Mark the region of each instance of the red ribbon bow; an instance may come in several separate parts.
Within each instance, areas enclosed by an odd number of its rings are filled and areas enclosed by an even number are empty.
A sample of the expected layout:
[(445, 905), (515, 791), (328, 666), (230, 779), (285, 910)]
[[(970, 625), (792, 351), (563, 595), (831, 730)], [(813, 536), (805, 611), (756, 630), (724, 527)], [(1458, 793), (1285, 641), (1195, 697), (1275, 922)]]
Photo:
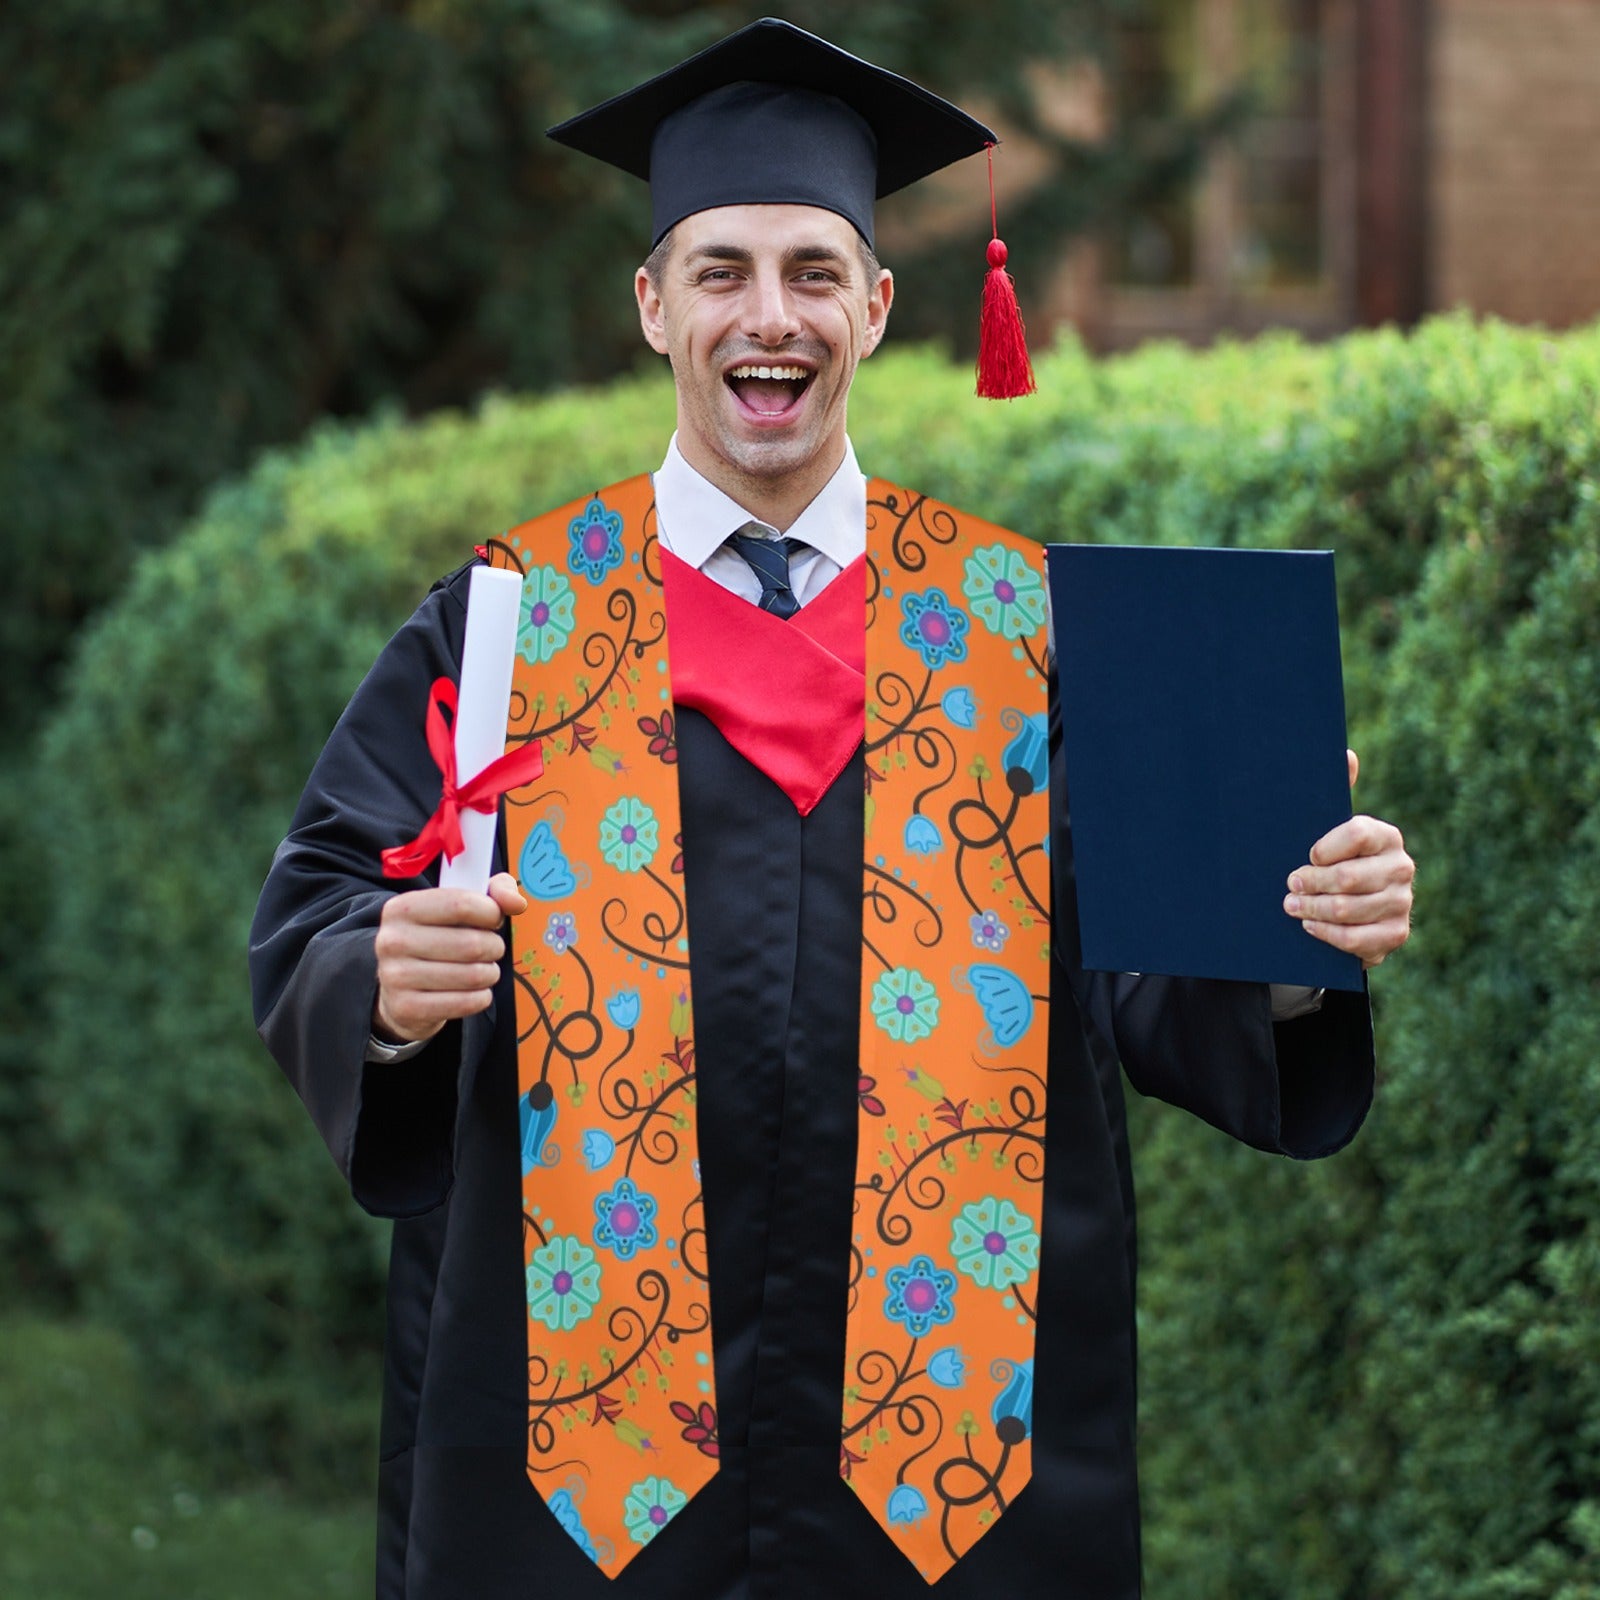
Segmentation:
[(393, 878), (409, 878), (422, 873), (441, 853), (451, 861), (465, 848), (459, 817), (463, 807), (492, 814), (501, 795), (539, 777), (544, 769), (539, 743), (531, 742), (494, 760), (464, 785), (458, 786), (453, 730), (458, 707), (458, 690), (452, 681), (441, 676), (430, 686), (425, 738), (442, 778), (442, 794), (437, 808), (413, 842), (382, 851), (383, 875)]

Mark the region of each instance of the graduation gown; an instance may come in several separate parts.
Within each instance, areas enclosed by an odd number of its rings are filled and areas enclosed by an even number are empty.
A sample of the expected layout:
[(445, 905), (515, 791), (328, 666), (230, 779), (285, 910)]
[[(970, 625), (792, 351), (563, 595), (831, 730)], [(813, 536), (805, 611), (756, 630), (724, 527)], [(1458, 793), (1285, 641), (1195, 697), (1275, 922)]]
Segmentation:
[[(364, 1208), (394, 1220), (382, 1426), (377, 1594), (381, 1600), (600, 1600), (917, 1600), (928, 1587), (838, 1477), (857, 1094), (863, 824), (861, 752), (806, 818), (697, 711), (678, 712), (679, 773), (698, 1054), (700, 1139), (719, 1413), (720, 1470), (665, 1533), (613, 1580), (592, 1565), (545, 1508), (525, 1471), (527, 1387), (514, 1002), (505, 971), (491, 1012), (445, 1029), (416, 1058), (390, 1066), (364, 1063), (377, 971), (372, 936), (391, 885), (380, 876), (379, 851), (416, 833), (438, 797), (420, 713), (433, 678), (458, 676), (469, 568), (442, 580), (383, 652), (330, 737), (272, 867), (252, 930), (251, 965), (258, 1024)], [(1118, 1059), (1135, 1085), (1262, 1149), (1306, 1158), (1337, 1150), (1363, 1120), (1374, 1082), (1367, 998), (1329, 991), (1318, 1014), (1275, 1026), (1266, 986), (1086, 973), (1078, 967), (1070, 838), (1064, 813), (1051, 829), (1056, 914), (1031, 1484), (936, 1588), (948, 1600), (1132, 1600), (1140, 1591), (1135, 1451), (1134, 1203)], [(1063, 795), (1052, 693), (1052, 793)]]

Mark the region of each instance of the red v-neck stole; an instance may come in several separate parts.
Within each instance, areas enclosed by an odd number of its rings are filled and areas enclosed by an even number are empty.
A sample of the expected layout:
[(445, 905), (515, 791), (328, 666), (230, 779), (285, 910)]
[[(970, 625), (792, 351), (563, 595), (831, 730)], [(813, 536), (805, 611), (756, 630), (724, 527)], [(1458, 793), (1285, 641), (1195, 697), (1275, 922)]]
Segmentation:
[(731, 592), (667, 551), (660, 555), (669, 631), (668, 648), (673, 701), (706, 714), (731, 745), (786, 791), (802, 816), (810, 812), (840, 773), (863, 738), (865, 694), (865, 557), (859, 556), (789, 620), (777, 618)]

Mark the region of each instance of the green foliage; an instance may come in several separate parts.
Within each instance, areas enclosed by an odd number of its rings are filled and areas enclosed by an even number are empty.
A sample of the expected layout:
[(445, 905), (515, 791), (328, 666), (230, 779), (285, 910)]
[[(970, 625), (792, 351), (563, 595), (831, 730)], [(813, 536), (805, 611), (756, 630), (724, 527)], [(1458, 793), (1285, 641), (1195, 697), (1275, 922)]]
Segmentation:
[[(1347, 1154), (1307, 1169), (1264, 1159), (1160, 1108), (1135, 1106), (1143, 1231), (1143, 1424), (1151, 1595), (1197, 1600), (1465, 1600), (1600, 1597), (1600, 1253), (1593, 1220), (1600, 1197), (1600, 925), (1600, 330), (1548, 337), (1448, 318), (1407, 339), (1374, 333), (1316, 349), (1282, 338), (1200, 354), (1160, 347), (1100, 365), (1068, 345), (1040, 361), (1041, 396), (1007, 407), (970, 400), (971, 375), (925, 349), (888, 354), (861, 369), (852, 426), (863, 463), (1025, 532), (1075, 539), (1337, 548), (1353, 741), (1363, 754), (1362, 804), (1400, 821), (1421, 864), (1417, 937), (1375, 980), (1383, 1080), (1370, 1126)], [(51, 883), (49, 1109), (62, 1172), (48, 1211), (64, 1260), (93, 1306), (115, 1312), (155, 1374), (187, 1376), (194, 1411), (265, 1459), (347, 1463), (371, 1409), (379, 1255), (301, 1114), (250, 1036), (240, 953), (255, 892), (304, 774), (348, 690), (429, 576), (507, 522), (655, 462), (670, 418), (670, 390), (653, 378), (597, 394), (491, 404), (476, 418), (327, 430), (218, 496), (179, 545), (149, 560), (85, 649), (71, 699), (49, 729), (49, 792), (62, 795)]]
[(1332, 387), (1297, 449), (1281, 456), (1281, 490), (1272, 509), (1248, 513), (1237, 534), (1339, 547), (1354, 742), (1364, 755), (1363, 803), (1402, 822), (1421, 867), (1416, 938), (1375, 981), (1382, 1077), (1377, 1112), (1353, 1150), (1313, 1171), (1289, 1172), (1225, 1148), (1181, 1118), (1147, 1115), (1142, 1137), (1146, 1447), (1153, 1594), (1427, 1600), (1600, 1595), (1597, 1207), (1600, 1178), (1600, 929), (1593, 898), (1600, 871), (1600, 342), (1593, 332), (1562, 341), (1451, 322), (1432, 325), (1413, 342), (1354, 339), (1329, 358)]
[(111, 1330), (67, 1322), (14, 1318), (0, 1322), (0, 1592), (24, 1600), (165, 1600), (216, 1594), (232, 1600), (348, 1600), (371, 1591), (372, 1514), (369, 1495), (350, 1505), (298, 1505), (276, 1484), (219, 1484), (208, 1463), (191, 1457), (170, 1439), (151, 1407), (128, 1343)]

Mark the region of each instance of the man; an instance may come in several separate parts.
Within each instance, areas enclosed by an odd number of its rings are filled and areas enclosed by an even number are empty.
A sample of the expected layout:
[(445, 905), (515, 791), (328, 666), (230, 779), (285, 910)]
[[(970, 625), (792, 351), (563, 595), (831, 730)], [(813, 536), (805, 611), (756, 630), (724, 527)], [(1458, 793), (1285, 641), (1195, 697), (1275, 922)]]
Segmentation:
[[(459, 675), (466, 569), (443, 581), (384, 652), (327, 744), (265, 889), (252, 942), (258, 1017), (363, 1205), (395, 1220), (385, 1404), (379, 1593), (433, 1600), (553, 1593), (694, 1598), (992, 1594), (1123, 1600), (1138, 1593), (1131, 1194), (1117, 1057), (1138, 1085), (1269, 1151), (1320, 1156), (1352, 1136), (1372, 1094), (1371, 1032), (1365, 997), (1080, 970), (1068, 831), (1048, 807), (1043, 593), (1029, 545), (859, 473), (844, 430), (853, 371), (881, 340), (894, 287), (871, 253), (871, 198), (991, 138), (955, 109), (784, 24), (766, 22), (556, 132), (651, 179), (656, 244), (635, 285), (644, 337), (674, 369), (679, 427), (660, 470), (511, 532), (496, 551), (527, 573), (510, 743), (540, 742), (545, 775), (506, 798), (503, 872), (484, 894), (385, 883), (379, 853), (419, 831), (441, 791), (421, 723), (435, 683)], [(1393, 827), (1357, 816), (1290, 864), (1286, 913), (1371, 965), (1406, 938), (1412, 866)]]

